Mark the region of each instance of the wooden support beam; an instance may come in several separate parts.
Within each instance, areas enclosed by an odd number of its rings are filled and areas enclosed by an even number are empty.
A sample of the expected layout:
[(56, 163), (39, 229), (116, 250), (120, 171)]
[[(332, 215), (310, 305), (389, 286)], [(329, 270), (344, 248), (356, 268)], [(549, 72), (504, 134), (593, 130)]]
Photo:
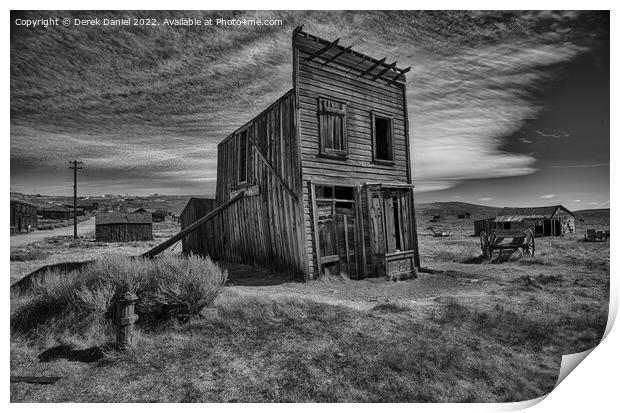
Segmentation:
[(387, 84), (388, 87), (390, 85), (399, 79), (400, 77), (404, 77), (405, 76), (403, 75), (411, 70), (411, 65), (410, 67), (400, 70), (400, 73), (399, 73), (390, 80)]
[(339, 38), (322, 48), (318, 50), (304, 59), (306, 61), (310, 61), (324, 53), (328, 50), (337, 45), (339, 41)]
[(387, 58), (385, 56), (384, 58), (372, 65), (372, 66), (362, 73), (358, 75), (358, 77), (362, 77), (370, 73), (377, 67), (385, 62)]
[(299, 201), (298, 195), (293, 191), (270, 163), (266, 157), (264, 156), (255, 143), (253, 139), (250, 138), (249, 140), (253, 148), (259, 157), (263, 162), (267, 168), (268, 168), (278, 181), (287, 191), (295, 201)]
[(394, 62), (384, 68), (384, 69), (374, 76), (373, 77), (371, 80), (375, 80), (382, 76), (384, 73), (391, 69), (395, 68), (397, 63), (395, 60)]
[(165, 250), (183, 238), (190, 233), (196, 230), (204, 224), (212, 219), (237, 201), (244, 197), (243, 191), (213, 210), (208, 214), (198, 220), (169, 239), (141, 255), (144, 258), (152, 258)]
[(348, 47), (344, 49), (337, 53), (333, 56), (327, 60), (322, 64), (323, 66), (328, 64), (336, 59), (342, 55), (350, 51), (352, 47), (353, 46), (348, 46)]

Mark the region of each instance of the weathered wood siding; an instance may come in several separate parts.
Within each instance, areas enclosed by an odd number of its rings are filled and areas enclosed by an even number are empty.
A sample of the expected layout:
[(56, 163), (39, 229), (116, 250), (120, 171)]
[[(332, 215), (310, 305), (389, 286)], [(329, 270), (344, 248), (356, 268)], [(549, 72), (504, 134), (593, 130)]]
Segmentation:
[[(210, 257), (215, 260), (220, 259), (215, 253), (215, 248), (209, 248), (210, 245), (214, 245), (218, 242), (216, 221), (212, 220), (199, 227), (200, 228), (184, 237), (182, 241), (182, 250), (183, 254), (187, 254), (204, 255), (210, 252)], [(195, 198), (191, 198), (179, 218), (182, 230), (184, 229), (217, 207), (217, 202), (215, 199)]]
[[(294, 72), (293, 79), (297, 95), (299, 110), (299, 129), (303, 187), (304, 220), (309, 270), (311, 274), (317, 274), (310, 181), (338, 185), (359, 185), (365, 182), (393, 182), (410, 183), (409, 150), (405, 85), (400, 80), (388, 86), (385, 80), (371, 80), (368, 76), (359, 78), (358, 73), (373, 65), (370, 61), (361, 63), (345, 54), (326, 64), (340, 49), (334, 48), (311, 60), (306, 59), (326, 44), (310, 38), (303, 33), (296, 33), (293, 38), (293, 60)], [(347, 103), (347, 160), (339, 160), (320, 156), (319, 123), (317, 113), (318, 97)], [(394, 164), (390, 165), (373, 162), (372, 125), (372, 111), (393, 117), (393, 128)], [(366, 215), (363, 222), (364, 244), (369, 247), (369, 223)], [(366, 199), (362, 199), (361, 211), (367, 211)], [(367, 264), (370, 258), (366, 253)]]
[(37, 215), (37, 210), (36, 206), (20, 202), (10, 201), (10, 226), (13, 232), (17, 233), (26, 232), (28, 231), (28, 225), (34, 231), (37, 227), (38, 218)]
[[(296, 135), (295, 93), (292, 89), (262, 113), (229, 136), (218, 145), (217, 200), (219, 206), (241, 190), (247, 189), (245, 197), (227, 209), (215, 219), (219, 240), (209, 247), (209, 254), (229, 261), (294, 271), (303, 274), (307, 272), (304, 250), (299, 202), (301, 182), (298, 146)], [(239, 137), (245, 130), (249, 139), (247, 169), (247, 184), (238, 183)]]
[(96, 241), (101, 242), (126, 242), (151, 240), (153, 239), (152, 230), (152, 224), (139, 224), (130, 223), (126, 224), (96, 224)]

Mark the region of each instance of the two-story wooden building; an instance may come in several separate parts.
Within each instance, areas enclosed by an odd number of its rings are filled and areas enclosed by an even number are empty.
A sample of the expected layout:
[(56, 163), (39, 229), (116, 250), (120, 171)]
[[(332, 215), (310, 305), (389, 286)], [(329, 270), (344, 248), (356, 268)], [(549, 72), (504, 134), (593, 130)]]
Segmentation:
[(217, 205), (223, 204), (241, 191), (245, 191), (245, 196), (222, 212), (215, 220), (217, 242), (193, 246), (185, 239), (184, 251), (207, 254), (214, 258), (292, 270), (311, 278), (327, 273), (345, 273), (352, 277), (392, 274), (413, 274), (419, 262), (414, 205), (405, 78), (409, 68), (401, 69), (383, 59), (375, 59), (338, 44), (338, 40), (328, 41), (304, 32), (299, 28), (293, 32), (293, 88), (257, 116), (236, 130), (218, 145), (217, 189), (216, 193)]

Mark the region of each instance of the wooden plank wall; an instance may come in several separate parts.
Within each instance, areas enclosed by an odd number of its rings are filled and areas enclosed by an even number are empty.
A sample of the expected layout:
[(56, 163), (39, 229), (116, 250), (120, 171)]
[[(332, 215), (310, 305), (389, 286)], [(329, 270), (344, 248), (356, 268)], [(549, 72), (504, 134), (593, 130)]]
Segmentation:
[[(339, 51), (335, 49), (307, 62), (307, 57), (325, 46), (321, 43), (305, 37), (304, 33), (298, 33), (293, 37), (294, 57), (294, 82), (296, 86), (299, 103), (299, 130), (301, 146), (304, 216), (309, 269), (312, 274), (317, 275), (316, 258), (313, 235), (313, 222), (311, 202), (310, 180), (326, 183), (352, 185), (358, 185), (364, 182), (409, 182), (409, 155), (407, 149), (406, 112), (404, 86), (400, 81), (387, 86), (385, 80), (372, 81), (367, 77), (358, 77), (359, 70), (354, 70), (355, 65), (360, 68), (372, 65), (368, 61), (363, 64), (349, 62), (350, 58), (345, 55), (325, 65), (322, 64)], [(320, 97), (347, 102), (348, 157), (347, 161), (330, 159), (319, 156), (319, 127), (317, 113), (317, 100)], [(393, 117), (394, 166), (372, 163), (372, 151), (371, 114), (373, 110)], [(365, 235), (368, 235), (368, 224), (364, 221)], [(364, 244), (370, 243), (369, 237), (365, 236)], [(370, 259), (370, 254), (366, 254), (367, 263)]]
[[(295, 96), (292, 89), (257, 117), (236, 131), (218, 145), (217, 200), (219, 206), (231, 198), (231, 193), (250, 187), (255, 195), (245, 197), (226, 210), (215, 220), (219, 240), (209, 247), (211, 255), (233, 262), (252, 264), (283, 270), (292, 270), (297, 273), (305, 273), (305, 251), (300, 243), (299, 206), (298, 201), (301, 185), (299, 159), (297, 151), (295, 115)], [(238, 154), (238, 133), (248, 130), (248, 135), (253, 144), (248, 149), (250, 156), (248, 163), (248, 186), (239, 186), (237, 182)]]
[(100, 224), (96, 225), (96, 241), (103, 242), (126, 242), (150, 240), (153, 240), (152, 229), (152, 224), (148, 224)]
[[(217, 231), (216, 222), (212, 220), (206, 223), (198, 229), (184, 237), (182, 241), (182, 248), (183, 254), (205, 255), (209, 252), (210, 257), (215, 260), (219, 259), (214, 250), (207, 247), (210, 245), (214, 245), (218, 239), (216, 236)], [(180, 220), (181, 228), (184, 229), (197, 220), (201, 218), (217, 207), (217, 201), (214, 199), (198, 198), (191, 198), (180, 216)]]

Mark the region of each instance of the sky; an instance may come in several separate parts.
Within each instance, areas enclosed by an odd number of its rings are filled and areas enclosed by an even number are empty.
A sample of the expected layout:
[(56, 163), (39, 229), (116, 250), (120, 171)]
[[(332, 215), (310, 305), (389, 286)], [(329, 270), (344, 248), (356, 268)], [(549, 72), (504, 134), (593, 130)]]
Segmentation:
[[(340, 12), (336, 11), (100, 12), (13, 12), (11, 18), (11, 118), (10, 127), (11, 190), (25, 193), (72, 194), (72, 174), (67, 162), (77, 158), (86, 166), (79, 174), (81, 195), (122, 194), (212, 194), (215, 188), (217, 143), (291, 88), (291, 35), (293, 28), (302, 23), (305, 31), (327, 39), (341, 38), (339, 43), (376, 58), (398, 61), (398, 67), (413, 66), (406, 79), (413, 172), (417, 202), (454, 201), (500, 206), (564, 205), (573, 210), (609, 207), (610, 150), (609, 12)], [(175, 27), (165, 26), (54, 26), (30, 28), (15, 25), (16, 19), (52, 17), (115, 19), (123, 17), (164, 18), (241, 18), (282, 19), (282, 26)]]

